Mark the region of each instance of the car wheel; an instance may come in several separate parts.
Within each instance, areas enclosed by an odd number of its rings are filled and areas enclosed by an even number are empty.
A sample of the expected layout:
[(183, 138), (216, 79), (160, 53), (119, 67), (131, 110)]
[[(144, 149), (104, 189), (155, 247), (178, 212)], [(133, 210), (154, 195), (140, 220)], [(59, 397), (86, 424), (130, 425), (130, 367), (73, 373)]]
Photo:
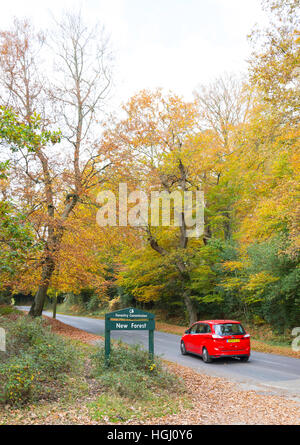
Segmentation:
[(243, 362), (247, 362), (249, 360), (249, 356), (242, 356), (244, 357), (240, 357), (240, 361)]
[(202, 358), (205, 363), (211, 363), (212, 361), (212, 360), (206, 348), (204, 347), (202, 351)]
[(183, 355), (187, 355), (187, 353), (184, 342), (182, 340), (181, 343), (180, 347), (181, 351), (182, 356)]

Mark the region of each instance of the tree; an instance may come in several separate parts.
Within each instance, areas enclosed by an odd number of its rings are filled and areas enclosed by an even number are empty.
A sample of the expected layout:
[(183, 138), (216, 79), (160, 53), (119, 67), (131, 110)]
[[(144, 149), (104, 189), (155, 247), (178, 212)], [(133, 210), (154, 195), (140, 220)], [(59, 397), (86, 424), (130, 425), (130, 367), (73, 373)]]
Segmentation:
[(296, 124), (299, 120), (299, 101), (300, 97), (299, 78), (299, 62), (300, 56), (299, 33), (299, 18), (300, 4), (299, 0), (266, 0), (262, 2), (265, 9), (270, 15), (270, 24), (268, 28), (262, 30), (256, 29), (251, 33), (250, 38), (254, 48), (249, 66), (250, 80), (257, 90), (262, 100), (272, 106), (272, 111), (282, 122)]
[(222, 147), (222, 151), (219, 156), (229, 156), (232, 149), (231, 142), (232, 134), (235, 128), (246, 121), (251, 103), (251, 96), (245, 85), (234, 75), (225, 74), (207, 86), (203, 85), (193, 92), (200, 110), (200, 121), (202, 129), (208, 129), (213, 130), (218, 143)]
[(299, 203), (297, 196), (297, 191), (299, 180), (299, 108), (300, 92), (296, 68), (299, 64), (300, 58), (300, 47), (296, 37), (297, 27), (299, 23), (299, 0), (290, 0), (285, 2), (278, 0), (274, 1), (268, 0), (263, 5), (275, 16), (276, 20), (267, 30), (260, 31), (256, 29), (251, 38), (258, 48), (254, 51), (250, 64), (250, 76), (251, 86), (255, 93), (255, 105), (252, 110), (247, 124), (240, 132), (239, 141), (243, 154), (242, 158), (244, 165), (237, 174), (243, 179), (242, 195), (241, 199), (247, 203), (240, 215), (243, 217), (242, 230), (244, 234), (243, 239), (248, 241), (263, 240), (281, 231), (289, 231), (291, 242), (289, 249), (293, 249), (295, 253), (299, 248)]
[(228, 275), (223, 281), (224, 288), (232, 294), (236, 293), (241, 296), (246, 307), (273, 325), (274, 329), (282, 331), (298, 323), (299, 317), (299, 302), (297, 295), (299, 288), (299, 164), (299, 90), (298, 77), (296, 68), (299, 64), (299, 44), (297, 36), (299, 1), (281, 1), (277, 0), (264, 2), (266, 8), (275, 15), (276, 21), (266, 30), (253, 32), (251, 39), (257, 45), (250, 62), (250, 85), (253, 96), (253, 103), (246, 123), (236, 132), (235, 145), (238, 149), (231, 157), (232, 164), (230, 170), (235, 179), (239, 196), (235, 204), (235, 209), (239, 222), (235, 233), (240, 245), (238, 258), (234, 261), (225, 262), (224, 267)]
[[(1, 244), (0, 265), (3, 287), (8, 286), (11, 279), (25, 262), (33, 261), (35, 255), (42, 246), (34, 241), (35, 240), (32, 226), (26, 221), (26, 215), (19, 211), (9, 198), (5, 192), (9, 175), (9, 161), (0, 163), (0, 178), (3, 197), (0, 201), (0, 240)], [(27, 151), (33, 153), (39, 148), (40, 144), (55, 143), (59, 140), (59, 134), (55, 132), (40, 131), (39, 126), (39, 116), (32, 116), (32, 125), (23, 122), (21, 118), (11, 109), (1, 106), (0, 109), (0, 143), (3, 151), (6, 147), (13, 152), (18, 152), (26, 147)]]
[(252, 106), (252, 95), (246, 84), (233, 75), (224, 74), (208, 85), (201, 85), (194, 93), (199, 110), (199, 122), (201, 130), (200, 138), (204, 138), (202, 132), (205, 132), (210, 146), (204, 152), (206, 156), (211, 156), (213, 163), (210, 167), (210, 176), (206, 178), (209, 186), (206, 190), (205, 228), (206, 238), (211, 238), (223, 232), (224, 238), (229, 239), (232, 233), (234, 225), (234, 205), (236, 198), (233, 189), (233, 182), (231, 172), (232, 157), (239, 158), (239, 151), (235, 141), (237, 129), (243, 126), (247, 120)]
[[(199, 150), (195, 136), (198, 132), (198, 111), (195, 103), (188, 103), (173, 94), (163, 95), (162, 91), (158, 90), (154, 92), (143, 91), (132, 98), (124, 108), (126, 118), (118, 122), (106, 133), (104, 143), (110, 146), (114, 145), (122, 147), (121, 151), (128, 154), (125, 157), (126, 165), (123, 164), (124, 170), (131, 179), (131, 183), (139, 187), (150, 197), (150, 191), (165, 192), (167, 197), (172, 199), (174, 192), (178, 192), (180, 197), (187, 191), (194, 192), (201, 190), (204, 182), (204, 165), (197, 161), (197, 154)], [(188, 284), (190, 280), (188, 254), (188, 247), (190, 243), (188, 222), (188, 210), (182, 207), (177, 209), (172, 200), (171, 209), (173, 227), (157, 227), (152, 219), (145, 227), (139, 230), (144, 232), (144, 238), (155, 255), (159, 255), (164, 258), (163, 263), (173, 263), (177, 271), (181, 285), (181, 298), (184, 303), (189, 315), (190, 323), (197, 319), (197, 311), (191, 295), (191, 290)], [(175, 210), (178, 210), (178, 215), (182, 223), (176, 226)], [(204, 243), (201, 238), (193, 243)]]
[(59, 163), (59, 151), (50, 150), (42, 143), (34, 153), (25, 148), (20, 151), (22, 157), (15, 162), (15, 171), (26, 186), (23, 190), (19, 189), (20, 196), (24, 196), (27, 213), (35, 228), (37, 237), (44, 243), (44, 249), (40, 265), (41, 274), (34, 302), (30, 310), (30, 315), (35, 316), (41, 315), (45, 299), (57, 262), (68, 220), (78, 203), (92, 197), (88, 194), (92, 188), (104, 181), (104, 172), (109, 165), (108, 152), (99, 152), (96, 135), (91, 131), (97, 122), (97, 111), (104, 99), (104, 95), (110, 83), (110, 58), (106, 56), (107, 43), (96, 29), (92, 31), (85, 27), (80, 17), (67, 15), (64, 22), (58, 25), (58, 35), (62, 38), (57, 44), (59, 48), (55, 54), (58, 72), (56, 86), (52, 85), (40, 76), (38, 54), (33, 55), (38, 44), (44, 42), (28, 22), (15, 22), (15, 30), (1, 34), (2, 39), (0, 51), (0, 66), (5, 84), (3, 95), (7, 97), (7, 101), (13, 101), (14, 105), (31, 127), (33, 113), (41, 107), (42, 127), (54, 123), (61, 126), (64, 152)]

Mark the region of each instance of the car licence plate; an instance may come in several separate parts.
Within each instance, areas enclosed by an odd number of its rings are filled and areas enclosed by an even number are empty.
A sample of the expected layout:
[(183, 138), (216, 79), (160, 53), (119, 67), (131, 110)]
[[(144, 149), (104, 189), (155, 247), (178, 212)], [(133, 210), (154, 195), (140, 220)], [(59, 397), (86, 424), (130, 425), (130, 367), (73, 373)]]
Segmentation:
[(240, 342), (240, 339), (228, 339), (227, 342), (230, 343), (235, 343)]

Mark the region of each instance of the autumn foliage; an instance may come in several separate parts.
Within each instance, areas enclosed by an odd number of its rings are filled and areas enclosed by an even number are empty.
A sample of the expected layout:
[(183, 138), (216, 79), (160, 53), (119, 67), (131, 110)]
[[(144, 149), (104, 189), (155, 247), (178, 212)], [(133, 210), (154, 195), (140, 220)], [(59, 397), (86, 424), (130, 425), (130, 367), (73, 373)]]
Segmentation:
[[(299, 138), (300, 68), (299, 22), (297, 18), (299, 1), (269, 1), (263, 3), (270, 16), (270, 27), (265, 30), (255, 30), (249, 37), (253, 50), (247, 75), (242, 81), (233, 75), (225, 75), (195, 90), (193, 100), (187, 101), (172, 92), (143, 90), (134, 95), (121, 110), (105, 119), (101, 112), (111, 81), (111, 61), (106, 39), (99, 32), (97, 49), (81, 19), (69, 15), (59, 27), (53, 50), (53, 61), (60, 60), (56, 78), (44, 79), (40, 70), (45, 38), (27, 22), (16, 22), (12, 30), (1, 33), (0, 55), (1, 87), (6, 101), (0, 112), (0, 137), (4, 156), (1, 165), (1, 241), (5, 247), (1, 256), (1, 289), (10, 292), (30, 292), (36, 296), (30, 314), (39, 316), (48, 295), (77, 295), (86, 288), (103, 303), (117, 298), (120, 305), (139, 304), (164, 310), (170, 315), (185, 313), (190, 323), (200, 316), (225, 317), (242, 316), (262, 323), (267, 321), (281, 332), (300, 323), (299, 279), (300, 217), (299, 194), (300, 172)], [(189, 238), (186, 225), (156, 226), (151, 219), (142, 227), (109, 226), (101, 227), (95, 223), (98, 209), (97, 193), (106, 190), (118, 192), (119, 183), (127, 183), (128, 191), (141, 190), (149, 197), (153, 190), (170, 194), (177, 191), (205, 192), (204, 231), (199, 238)], [(12, 246), (7, 224), (16, 231)], [(16, 256), (12, 260), (11, 251), (15, 244)]]

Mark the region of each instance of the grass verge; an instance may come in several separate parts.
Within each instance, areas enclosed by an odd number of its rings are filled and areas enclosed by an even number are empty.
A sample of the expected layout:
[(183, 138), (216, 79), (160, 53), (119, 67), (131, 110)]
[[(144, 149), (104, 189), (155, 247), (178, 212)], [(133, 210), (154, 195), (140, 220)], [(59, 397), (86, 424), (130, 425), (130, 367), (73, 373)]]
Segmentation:
[(80, 376), (83, 364), (83, 358), (82, 353), (78, 348), (74, 348), (70, 341), (54, 334), (41, 318), (35, 320), (13, 311), (5, 311), (5, 316), (0, 316), (0, 326), (6, 332), (6, 350), (0, 352), (0, 405), (23, 406), (29, 403), (60, 397), (65, 391), (66, 385), (72, 390), (72, 380), (76, 376)]
[(94, 357), (94, 374), (99, 380), (105, 391), (98, 399), (89, 405), (93, 419), (100, 421), (106, 421), (114, 423), (127, 422), (142, 422), (151, 418), (157, 418), (176, 413), (183, 404), (188, 405), (185, 395), (185, 385), (183, 381), (171, 373), (156, 356), (153, 362), (148, 360), (148, 353), (138, 346), (130, 346), (118, 341), (113, 347), (108, 368), (105, 364), (104, 355), (104, 348), (100, 347)]

